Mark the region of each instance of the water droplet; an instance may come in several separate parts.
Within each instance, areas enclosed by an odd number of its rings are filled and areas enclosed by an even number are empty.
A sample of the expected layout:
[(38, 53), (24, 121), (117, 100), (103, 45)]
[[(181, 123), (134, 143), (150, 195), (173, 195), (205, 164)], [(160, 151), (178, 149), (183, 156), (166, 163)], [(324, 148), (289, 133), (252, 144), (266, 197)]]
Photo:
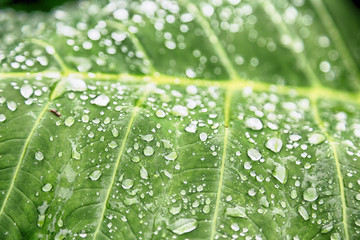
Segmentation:
[(43, 186), (42, 187), (42, 191), (47, 192), (49, 192), (52, 188), (52, 184), (48, 183)]
[(261, 130), (263, 127), (263, 125), (260, 119), (256, 118), (250, 118), (248, 119), (247, 119), (245, 123), (246, 127), (251, 129), (254, 130)]
[(87, 90), (87, 86), (84, 80), (77, 78), (76, 78), (71, 77), (67, 78), (67, 81), (69, 85), (68, 84), (68, 89), (72, 91), (85, 91)]
[(134, 156), (132, 159), (132, 161), (136, 163), (140, 162), (140, 157), (138, 156)]
[(148, 135), (141, 135), (142, 140), (144, 140), (148, 142), (152, 141), (154, 138), (155, 137), (151, 134), (146, 134)]
[(125, 189), (129, 189), (133, 187), (134, 183), (135, 182), (131, 179), (124, 179), (122, 182), (122, 187)]
[(74, 124), (75, 120), (71, 115), (70, 117), (66, 118), (65, 121), (65, 125), (68, 127), (72, 126)]
[(9, 101), (7, 104), (8, 109), (11, 111), (15, 111), (17, 108), (17, 106), (15, 102), (13, 101)]
[(238, 206), (234, 207), (236, 208), (227, 208), (225, 214), (226, 215), (232, 217), (247, 218), (246, 212), (244, 207)]
[(275, 163), (276, 167), (275, 165), (275, 170), (272, 171), (272, 175), (280, 182), (283, 184), (285, 184), (287, 180), (287, 172), (285, 167), (277, 163)]
[(115, 141), (111, 141), (112, 142), (108, 143), (108, 146), (113, 149), (117, 147), (118, 145)]
[(321, 233), (326, 233), (330, 232), (333, 228), (333, 223), (332, 222), (328, 224), (322, 226), (321, 231)]
[(240, 229), (239, 225), (237, 223), (233, 223), (231, 226), (231, 229), (235, 231), (239, 231)]
[(276, 153), (280, 152), (280, 151), (282, 147), (282, 140), (278, 138), (271, 138), (267, 141), (266, 146), (267, 148)]
[(98, 180), (101, 176), (102, 174), (100, 170), (96, 170), (92, 172), (89, 177), (90, 177), (91, 180), (94, 181)]
[(179, 207), (171, 207), (169, 211), (172, 215), (176, 215), (176, 214), (180, 213), (181, 209), (181, 206), (177, 206)]
[(4, 122), (6, 120), (6, 116), (4, 114), (0, 114), (0, 122)]
[(109, 97), (107, 96), (102, 94), (102, 95), (97, 96), (94, 100), (93, 102), (95, 105), (102, 106), (107, 106), (110, 101)]
[(35, 155), (35, 159), (39, 161), (43, 160), (44, 158), (44, 154), (41, 152), (36, 152)]
[(326, 138), (325, 137), (323, 134), (315, 133), (311, 134), (310, 134), (308, 138), (309, 142), (312, 144), (316, 145), (321, 143), (325, 141)]
[(300, 135), (294, 134), (292, 135), (289, 136), (289, 137), (291, 141), (295, 142), (301, 139), (302, 137)]
[(188, 110), (185, 106), (179, 105), (175, 105), (172, 109), (172, 113), (177, 116), (185, 117), (188, 116)]
[(178, 155), (177, 154), (176, 152), (172, 152), (164, 156), (164, 158), (170, 161), (172, 161), (176, 159)]
[(176, 221), (168, 226), (170, 230), (176, 234), (181, 235), (192, 231), (196, 229), (198, 225), (198, 223), (196, 219), (189, 219), (183, 218)]
[(252, 160), (257, 161), (262, 157), (262, 156), (259, 150), (258, 150), (254, 148), (250, 148), (249, 150), (248, 148), (247, 154)]
[(309, 216), (307, 211), (303, 206), (299, 206), (298, 209), (298, 211), (301, 216), (305, 221), (309, 220)]
[(195, 124), (191, 123), (185, 128), (185, 131), (192, 133), (195, 133), (197, 129), (197, 126)]
[(206, 141), (208, 137), (207, 133), (203, 132), (202, 133), (201, 132), (199, 136), (201, 141)]
[(311, 187), (304, 191), (303, 196), (304, 200), (311, 202), (316, 200), (318, 198), (318, 194), (315, 188)]
[(27, 84), (23, 85), (20, 89), (20, 92), (23, 97), (27, 99), (33, 94), (33, 90), (31, 86)]
[(332, 235), (331, 233), (330, 240), (341, 240), (341, 237), (339, 233), (333, 233)]
[(164, 118), (166, 115), (164, 111), (162, 110), (157, 110), (156, 112), (156, 116), (160, 118)]
[(148, 179), (148, 173), (146, 169), (142, 166), (140, 169), (140, 177), (144, 179)]
[(193, 85), (189, 85), (188, 87), (187, 85), (186, 92), (189, 94), (194, 95), (198, 93), (198, 91), (197, 87)]
[(147, 146), (145, 147), (143, 152), (145, 156), (152, 156), (154, 154), (154, 150), (151, 146)]

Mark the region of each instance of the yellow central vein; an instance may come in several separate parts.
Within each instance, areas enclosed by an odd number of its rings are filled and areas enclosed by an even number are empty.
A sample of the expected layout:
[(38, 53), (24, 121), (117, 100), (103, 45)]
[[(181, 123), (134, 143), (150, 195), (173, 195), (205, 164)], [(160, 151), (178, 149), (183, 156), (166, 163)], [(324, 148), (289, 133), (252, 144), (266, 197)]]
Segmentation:
[(358, 79), (360, 75), (358, 68), (348, 49), (333, 19), (324, 5), (322, 1), (316, 0), (311, 0), (311, 2), (317, 12), (319, 17), (324, 25), (328, 30), (328, 32), (333, 41), (334, 45), (338, 48), (343, 58), (344, 64), (348, 72), (352, 74), (352, 78), (351, 79), (354, 86), (359, 91), (359, 84)]
[(25, 141), (25, 143), (22, 149), (21, 155), (20, 156), (14, 173), (10, 184), (9, 190), (8, 190), (3, 203), (0, 210), (0, 217), (4, 212), (4, 210), (6, 205), (8, 201), (13, 188), (15, 187), (15, 182), (20, 169), (25, 157), (30, 141), (32, 138), (35, 132), (50, 104), (49, 100), (46, 105), (43, 108), (36, 120), (28, 136)]
[(334, 140), (332, 138), (327, 131), (325, 126), (321, 119), (318, 109), (317, 104), (317, 100), (318, 100), (315, 96), (310, 99), (311, 101), (311, 105), (312, 113), (317, 124), (322, 132), (326, 137), (334, 157), (339, 184), (340, 190), (342, 208), (342, 212), (343, 222), (345, 234), (345, 240), (350, 240), (347, 219), (347, 213), (346, 209), (347, 209), (345, 196), (345, 192), (343, 179), (340, 162), (337, 152)]
[(239, 78), (237, 73), (228, 55), (224, 49), (217, 36), (215, 33), (207, 20), (197, 7), (194, 4), (187, 0), (182, 0), (182, 1), (189, 12), (193, 14), (196, 18), (203, 29), (208, 36), (210, 41), (213, 45), (214, 49), (218, 55), (220, 60), (221, 60), (231, 79), (236, 79), (241, 82), (241, 78)]
[(135, 120), (137, 112), (138, 112), (140, 107), (141, 107), (150, 91), (150, 85), (148, 85), (144, 91), (143, 95), (141, 97), (138, 101), (132, 114), (127, 127), (125, 135), (122, 141), (122, 142), (114, 168), (111, 178), (111, 183), (106, 191), (106, 197), (103, 205), (101, 211), (101, 215), (95, 231), (94, 234), (94, 238), (92, 239), (96, 239), (97, 236), (100, 231), (101, 224), (104, 218), (105, 213), (106, 209), (106, 204), (108, 203), (110, 196), (112, 188), (115, 182), (115, 178), (118, 171), (119, 166), (127, 143), (127, 140), (131, 132), (131, 130)]
[(224, 173), (227, 150), (227, 149), (229, 134), (229, 124), (231, 101), (232, 96), (233, 92), (234, 91), (230, 90), (227, 93), (225, 100), (224, 115), (225, 113), (225, 125), (224, 140), (222, 156), (221, 161), (220, 173), (218, 187), (216, 196), (216, 200), (213, 218), (212, 220), (211, 233), (210, 238), (211, 240), (215, 239), (216, 230), (219, 211), (221, 199)]

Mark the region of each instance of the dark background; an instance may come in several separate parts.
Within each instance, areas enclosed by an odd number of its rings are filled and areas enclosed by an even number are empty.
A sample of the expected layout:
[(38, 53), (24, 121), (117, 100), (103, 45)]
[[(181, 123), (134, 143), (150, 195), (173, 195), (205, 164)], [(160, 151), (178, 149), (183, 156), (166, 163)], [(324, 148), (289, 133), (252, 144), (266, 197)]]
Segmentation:
[[(40, 11), (44, 11), (46, 12), (57, 6), (61, 5), (67, 2), (75, 1), (77, 0), (0, 0), (0, 9), (9, 7), (18, 10), (27, 11), (29, 12), (38, 10)], [(338, 0), (341, 1), (347, 1), (352, 2), (354, 7), (357, 8), (360, 12), (360, 0)]]

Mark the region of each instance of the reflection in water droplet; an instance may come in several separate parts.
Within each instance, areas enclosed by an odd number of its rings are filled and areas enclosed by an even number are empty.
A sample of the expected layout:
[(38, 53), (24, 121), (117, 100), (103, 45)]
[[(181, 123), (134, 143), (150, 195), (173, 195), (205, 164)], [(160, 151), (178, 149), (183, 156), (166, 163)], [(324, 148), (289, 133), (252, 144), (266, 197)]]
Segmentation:
[(36, 152), (35, 155), (35, 159), (39, 161), (43, 160), (44, 158), (44, 156), (42, 152)]
[(13, 101), (9, 101), (7, 104), (8, 109), (11, 111), (15, 111), (17, 108), (17, 104)]
[(254, 148), (250, 148), (249, 150), (248, 148), (247, 154), (252, 160), (257, 161), (262, 157), (262, 156), (259, 150), (258, 150)]
[(46, 192), (50, 191), (52, 188), (52, 184), (48, 183), (46, 184), (42, 187), (42, 189), (45, 193)]
[(27, 99), (28, 98), (33, 94), (33, 90), (31, 86), (27, 84), (23, 85), (20, 89), (20, 92), (23, 97)]
[(298, 211), (302, 218), (306, 221), (310, 218), (309, 217), (307, 210), (302, 206), (299, 206), (298, 209)]
[(280, 152), (280, 151), (282, 147), (282, 140), (278, 138), (271, 138), (267, 141), (266, 146), (267, 148), (276, 153)]
[(66, 118), (65, 121), (65, 125), (68, 127), (72, 126), (74, 124), (75, 120), (71, 115), (70, 117)]
[(246, 127), (251, 129), (254, 130), (261, 130), (263, 127), (263, 125), (261, 121), (259, 120), (261, 119), (255, 118), (250, 118), (248, 119), (247, 119), (245, 123)]
[(117, 147), (118, 145), (115, 141), (111, 141), (112, 142), (108, 143), (108, 146), (113, 149)]
[(309, 201), (311, 202), (316, 200), (318, 198), (318, 194), (316, 190), (316, 189), (311, 187), (304, 191), (303, 196), (304, 200)]
[(129, 189), (133, 187), (134, 183), (135, 182), (131, 179), (124, 179), (122, 182), (122, 187), (125, 189)]
[(109, 97), (105, 95), (102, 94), (102, 95), (97, 96), (93, 101), (94, 104), (100, 106), (107, 106), (110, 101)]
[(145, 147), (143, 152), (145, 156), (152, 156), (154, 154), (154, 150), (151, 146), (147, 146)]

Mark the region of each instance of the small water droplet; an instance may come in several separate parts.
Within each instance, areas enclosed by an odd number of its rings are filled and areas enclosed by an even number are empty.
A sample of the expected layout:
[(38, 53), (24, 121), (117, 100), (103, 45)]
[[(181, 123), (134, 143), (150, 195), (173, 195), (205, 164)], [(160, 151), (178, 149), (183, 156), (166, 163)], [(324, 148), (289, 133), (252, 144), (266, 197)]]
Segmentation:
[(4, 122), (6, 120), (6, 116), (4, 114), (0, 114), (0, 122)]
[(283, 184), (285, 184), (287, 180), (287, 172), (285, 167), (277, 163), (275, 163), (276, 167), (275, 165), (275, 170), (272, 171), (272, 175), (280, 182)]
[(101, 176), (102, 174), (100, 170), (96, 170), (92, 172), (89, 177), (90, 177), (91, 180), (94, 181), (98, 180)]
[(146, 134), (148, 135), (141, 135), (142, 140), (144, 140), (148, 142), (152, 141), (154, 138), (155, 137), (151, 134)]
[(140, 177), (144, 179), (148, 179), (148, 173), (146, 169), (142, 166), (140, 169)]
[(331, 231), (332, 231), (333, 227), (333, 223), (331, 221), (329, 224), (323, 225), (321, 229), (321, 233), (327, 233)]
[(140, 162), (140, 157), (138, 156), (134, 156), (132, 159), (132, 161), (136, 163)]
[(254, 130), (261, 130), (263, 127), (263, 125), (260, 119), (256, 118), (250, 118), (248, 119), (247, 119), (245, 123), (246, 127), (251, 129)]

